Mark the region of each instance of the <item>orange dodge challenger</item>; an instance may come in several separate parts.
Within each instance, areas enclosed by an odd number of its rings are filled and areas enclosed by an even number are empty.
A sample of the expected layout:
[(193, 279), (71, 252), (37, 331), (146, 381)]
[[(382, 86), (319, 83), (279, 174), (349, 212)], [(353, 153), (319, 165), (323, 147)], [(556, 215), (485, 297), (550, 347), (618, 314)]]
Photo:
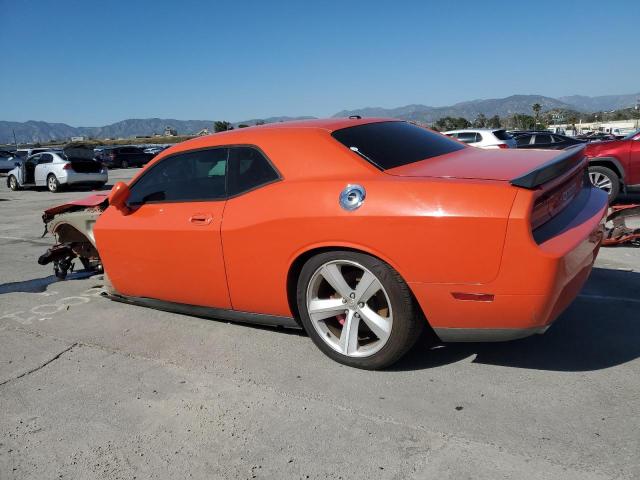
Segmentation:
[(442, 341), (493, 341), (514, 339), (545, 331), (576, 296), (590, 273), (600, 245), (608, 195), (589, 184), (582, 146), (562, 151), (479, 150), (405, 121), (351, 118), (281, 123), (225, 132), (180, 143), (157, 156), (129, 184), (117, 183), (110, 193), (47, 209), (43, 217), (49, 231), (56, 235), (58, 243), (39, 259), (41, 264), (53, 262), (57, 273), (63, 277), (75, 256), (87, 267), (104, 268), (110, 299), (187, 314), (219, 319), (303, 328), (325, 354), (337, 361), (355, 367), (374, 369), (389, 366), (405, 354), (428, 325)]

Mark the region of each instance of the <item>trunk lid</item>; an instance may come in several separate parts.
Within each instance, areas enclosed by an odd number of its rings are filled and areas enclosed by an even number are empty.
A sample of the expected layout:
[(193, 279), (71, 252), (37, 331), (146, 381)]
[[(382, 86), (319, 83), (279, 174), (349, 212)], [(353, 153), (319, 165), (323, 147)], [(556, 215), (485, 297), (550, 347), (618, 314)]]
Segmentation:
[[(543, 168), (549, 173), (549, 164), (555, 164), (559, 157), (567, 157), (564, 161), (563, 168), (570, 169), (572, 165), (577, 165), (584, 158), (583, 145), (562, 151), (560, 154), (556, 151), (529, 150), (525, 151), (509, 150), (487, 150), (471, 147), (444, 155), (386, 170), (386, 174), (405, 177), (423, 177), (469, 179), (504, 181), (511, 181), (532, 173)], [(557, 176), (563, 173), (556, 169)]]

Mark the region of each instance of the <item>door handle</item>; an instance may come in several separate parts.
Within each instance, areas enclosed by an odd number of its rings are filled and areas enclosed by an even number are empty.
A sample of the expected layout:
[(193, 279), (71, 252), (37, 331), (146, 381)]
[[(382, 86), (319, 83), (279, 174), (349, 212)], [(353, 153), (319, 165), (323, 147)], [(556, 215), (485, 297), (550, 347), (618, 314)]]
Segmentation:
[(212, 217), (211, 215), (201, 214), (194, 214), (196, 215), (192, 215), (189, 219), (189, 222), (196, 225), (207, 225), (211, 223), (212, 221)]

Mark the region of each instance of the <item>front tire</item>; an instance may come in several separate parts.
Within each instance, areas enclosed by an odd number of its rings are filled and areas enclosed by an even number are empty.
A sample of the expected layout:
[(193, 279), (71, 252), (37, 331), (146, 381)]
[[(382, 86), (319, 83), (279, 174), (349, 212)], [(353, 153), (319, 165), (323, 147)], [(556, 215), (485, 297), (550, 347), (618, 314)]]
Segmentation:
[(303, 267), (297, 283), (297, 304), (303, 326), (318, 348), (329, 357), (340, 363), (361, 369), (381, 369), (390, 366), (408, 352), (420, 336), (425, 327), (425, 321), (416, 307), (408, 286), (394, 269), (384, 262), (367, 254), (342, 251), (333, 251), (319, 254), (311, 258)]
[(126, 160), (122, 160), (121, 164), (121, 168), (125, 169), (129, 168), (129, 162)]
[(55, 193), (59, 192), (60, 188), (60, 184), (54, 174), (50, 174), (47, 178), (47, 187), (50, 192)]
[(607, 193), (609, 197), (609, 203), (612, 203), (618, 196), (620, 189), (620, 181), (618, 176), (612, 169), (602, 166), (589, 166), (589, 179), (594, 186), (601, 189)]
[(16, 191), (20, 190), (20, 186), (15, 176), (11, 175), (9, 178), (9, 187), (12, 191)]

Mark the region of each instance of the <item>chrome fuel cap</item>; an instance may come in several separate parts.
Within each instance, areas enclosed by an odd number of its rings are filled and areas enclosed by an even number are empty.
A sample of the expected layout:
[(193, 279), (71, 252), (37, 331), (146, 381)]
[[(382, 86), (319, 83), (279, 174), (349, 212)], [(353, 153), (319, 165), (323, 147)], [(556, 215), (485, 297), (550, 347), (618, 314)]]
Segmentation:
[(364, 188), (360, 185), (354, 184), (349, 184), (344, 188), (340, 194), (339, 200), (340, 206), (344, 209), (348, 211), (352, 211), (358, 208), (362, 205), (364, 201), (366, 196), (366, 192)]

